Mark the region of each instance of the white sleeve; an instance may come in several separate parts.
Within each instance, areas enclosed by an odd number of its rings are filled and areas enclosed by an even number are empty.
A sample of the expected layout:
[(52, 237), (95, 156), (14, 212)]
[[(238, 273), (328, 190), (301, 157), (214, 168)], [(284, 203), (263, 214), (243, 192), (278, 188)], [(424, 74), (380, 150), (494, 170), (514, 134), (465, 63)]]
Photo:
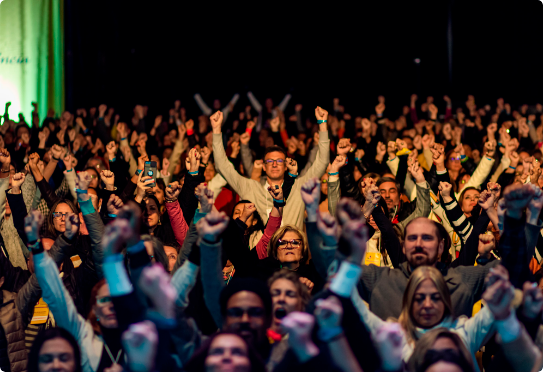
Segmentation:
[(251, 104), (255, 110), (259, 113), (263, 112), (262, 111), (262, 105), (261, 105), (253, 94), (252, 92), (248, 92), (247, 95)]
[(207, 105), (203, 100), (199, 93), (194, 94), (194, 98), (197, 104), (201, 110), (205, 115), (209, 116), (213, 113), (212, 112), (211, 108), (207, 106)]

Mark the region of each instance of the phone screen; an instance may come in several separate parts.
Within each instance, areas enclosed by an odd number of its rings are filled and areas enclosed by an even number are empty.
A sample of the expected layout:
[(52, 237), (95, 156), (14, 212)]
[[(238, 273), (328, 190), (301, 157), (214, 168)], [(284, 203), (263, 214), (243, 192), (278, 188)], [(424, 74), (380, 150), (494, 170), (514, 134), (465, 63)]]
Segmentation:
[(144, 172), (143, 176), (146, 177), (144, 176), (152, 177), (154, 181), (149, 185), (152, 187), (156, 186), (157, 172), (157, 163), (154, 161), (146, 161), (144, 167)]

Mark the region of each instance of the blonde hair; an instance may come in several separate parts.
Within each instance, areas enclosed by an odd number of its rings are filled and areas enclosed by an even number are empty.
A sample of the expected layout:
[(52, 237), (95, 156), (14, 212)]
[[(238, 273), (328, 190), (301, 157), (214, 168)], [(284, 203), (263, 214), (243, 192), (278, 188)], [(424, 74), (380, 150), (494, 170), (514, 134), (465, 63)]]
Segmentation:
[(299, 229), (293, 225), (284, 225), (277, 230), (271, 238), (269, 242), (268, 249), (268, 256), (277, 259), (278, 241), (284, 236), (286, 232), (295, 232), (299, 236), (302, 243), (302, 256), (300, 262), (301, 263), (305, 262), (308, 257), (308, 243), (306, 235)]
[(444, 318), (448, 316), (453, 316), (452, 304), (449, 291), (445, 281), (441, 273), (436, 268), (429, 266), (420, 266), (412, 272), (403, 296), (402, 305), (402, 310), (400, 314), (399, 321), (400, 324), (405, 331), (409, 342), (415, 342), (417, 339), (415, 321), (412, 314), (412, 308), (414, 296), (417, 289), (424, 280), (429, 279), (432, 281), (440, 295), (445, 307)]

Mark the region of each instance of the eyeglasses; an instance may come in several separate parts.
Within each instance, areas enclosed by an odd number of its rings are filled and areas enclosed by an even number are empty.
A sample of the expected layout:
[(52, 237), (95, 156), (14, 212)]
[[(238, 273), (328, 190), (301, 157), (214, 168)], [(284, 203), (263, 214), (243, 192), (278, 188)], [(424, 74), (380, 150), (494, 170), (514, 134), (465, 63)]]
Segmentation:
[(105, 306), (109, 304), (112, 300), (110, 296), (104, 296), (102, 297), (98, 297), (96, 298), (96, 302), (98, 306)]
[(237, 318), (241, 318), (244, 314), (246, 314), (250, 317), (263, 317), (264, 315), (264, 309), (261, 307), (251, 307), (247, 309), (243, 309), (238, 307), (233, 307), (226, 310), (226, 315), (229, 317)]
[(298, 239), (286, 240), (279, 239), (278, 242), (279, 247), (284, 248), (282, 247), (286, 247), (289, 243), (292, 247), (297, 247), (301, 246), (302, 242), (302, 241)]
[(460, 160), (460, 157), (451, 157), (450, 160), (452, 161), (456, 161)]
[(283, 164), (286, 161), (283, 159), (269, 159), (264, 161), (266, 162), (264, 163), (269, 164), (271, 165), (276, 162), (279, 165)]
[(56, 219), (61, 219), (62, 217), (66, 217), (69, 213), (53, 212), (53, 217)]

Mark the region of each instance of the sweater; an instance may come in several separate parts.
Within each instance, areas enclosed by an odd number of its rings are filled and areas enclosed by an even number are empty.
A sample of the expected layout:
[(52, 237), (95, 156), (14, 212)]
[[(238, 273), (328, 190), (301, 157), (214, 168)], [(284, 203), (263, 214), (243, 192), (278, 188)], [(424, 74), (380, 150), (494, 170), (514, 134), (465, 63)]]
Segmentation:
[[(270, 212), (273, 206), (273, 201), (271, 196), (267, 190), (267, 183), (264, 187), (257, 181), (246, 178), (240, 175), (234, 168), (232, 164), (228, 161), (224, 148), (221, 134), (213, 134), (213, 152), (216, 168), (239, 196), (243, 199), (249, 200), (254, 203), (256, 208), (264, 223), (266, 223)], [(325, 172), (329, 164), (330, 142), (328, 136), (328, 131), (319, 132), (319, 148), (317, 157), (315, 161), (304, 176), (301, 176), (295, 181), (283, 212), (283, 224), (291, 224), (303, 230), (303, 224), (305, 207), (301, 197), (301, 186), (309, 179), (315, 177), (321, 177)]]

